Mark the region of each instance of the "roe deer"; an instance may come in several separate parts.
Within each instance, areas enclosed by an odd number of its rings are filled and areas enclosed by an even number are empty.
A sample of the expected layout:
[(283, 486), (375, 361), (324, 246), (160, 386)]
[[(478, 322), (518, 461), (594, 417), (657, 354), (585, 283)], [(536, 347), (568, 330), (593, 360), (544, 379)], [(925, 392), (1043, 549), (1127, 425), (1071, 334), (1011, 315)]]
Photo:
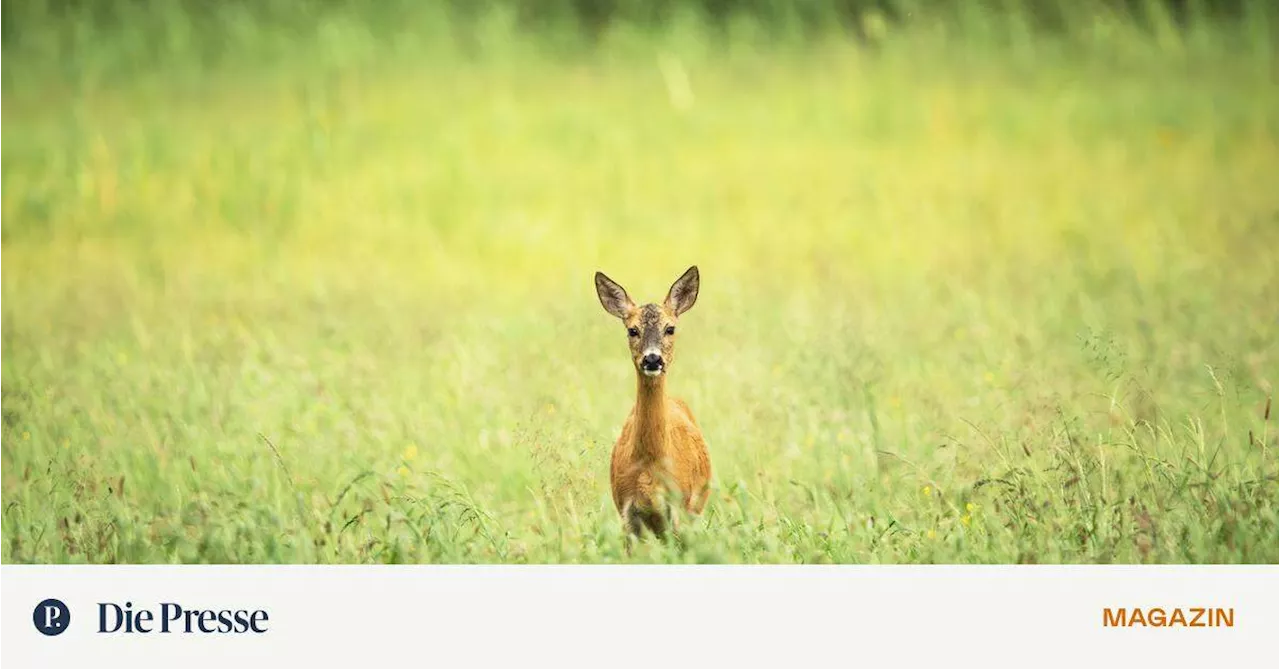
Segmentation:
[(611, 465), (611, 485), (614, 502), (623, 521), (628, 543), (646, 527), (656, 536), (662, 537), (670, 520), (673, 531), (678, 530), (677, 504), (690, 513), (701, 513), (709, 494), (710, 458), (701, 432), (687, 404), (666, 394), (665, 380), (671, 363), (677, 319), (695, 303), (699, 288), (699, 272), (695, 265), (689, 268), (671, 287), (663, 303), (637, 306), (622, 287), (599, 271), (594, 275), (597, 294), (604, 309), (624, 322), (637, 381), (637, 398), (613, 451)]

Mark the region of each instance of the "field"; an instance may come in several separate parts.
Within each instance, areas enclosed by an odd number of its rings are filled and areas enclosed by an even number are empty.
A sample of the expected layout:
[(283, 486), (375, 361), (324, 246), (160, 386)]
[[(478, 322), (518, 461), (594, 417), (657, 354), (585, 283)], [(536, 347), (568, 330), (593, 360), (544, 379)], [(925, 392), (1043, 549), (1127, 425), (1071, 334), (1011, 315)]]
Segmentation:
[[(592, 48), (522, 39), (498, 20), (473, 45), (387, 46), (342, 23), (307, 45), (272, 46), (265, 62), (201, 68), (162, 57), (123, 77), (107, 45), (52, 68), (27, 52), (5, 52), (3, 111), (3, 562), (10, 563), (730, 562), (744, 563), (1277, 563), (1277, 497), (1277, 76), (1274, 34), (1251, 38), (1211, 27), (1185, 36), (1102, 36), (1094, 47), (1046, 40), (965, 40), (925, 27), (888, 35), (876, 49), (833, 37), (778, 42), (676, 27), (660, 35), (624, 34)], [(608, 491), (608, 455), (636, 392), (623, 329), (597, 303), (591, 275), (602, 269), (641, 300), (656, 301), (690, 264), (702, 269), (700, 301), (683, 319), (668, 389), (693, 407), (712, 450), (715, 490), (705, 515), (685, 525), (680, 544), (647, 541), (628, 557)]]

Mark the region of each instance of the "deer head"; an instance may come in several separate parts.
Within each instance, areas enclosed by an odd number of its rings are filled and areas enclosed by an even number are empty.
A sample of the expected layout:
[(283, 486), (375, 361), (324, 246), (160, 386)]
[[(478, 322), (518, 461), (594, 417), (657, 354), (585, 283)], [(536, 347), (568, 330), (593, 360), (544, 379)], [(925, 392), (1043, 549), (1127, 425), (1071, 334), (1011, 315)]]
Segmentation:
[(694, 265), (675, 281), (662, 304), (652, 303), (638, 306), (621, 286), (599, 271), (595, 275), (595, 284), (600, 302), (608, 313), (622, 320), (625, 326), (632, 360), (638, 374), (650, 378), (657, 378), (665, 373), (672, 361), (678, 317), (694, 305), (699, 291), (699, 270)]

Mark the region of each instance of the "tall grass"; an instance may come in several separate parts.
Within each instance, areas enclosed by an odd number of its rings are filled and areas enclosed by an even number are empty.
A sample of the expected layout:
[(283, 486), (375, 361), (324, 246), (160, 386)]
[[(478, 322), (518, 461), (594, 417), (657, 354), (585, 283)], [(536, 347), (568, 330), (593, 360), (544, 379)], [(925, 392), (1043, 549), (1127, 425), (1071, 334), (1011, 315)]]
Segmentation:
[(716, 49), (785, 48), (830, 39), (849, 40), (871, 49), (924, 33), (930, 42), (1001, 48), (1004, 56), (1073, 47), (1073, 56), (1090, 54), (1131, 59), (1140, 54), (1166, 60), (1189, 51), (1200, 56), (1222, 52), (1251, 52), (1268, 60), (1276, 45), (1277, 5), (1260, 0), (981, 0), (959, 3), (942, 0), (451, 0), (422, 3), (404, 0), (363, 3), (340, 0), (234, 0), (213, 3), (196, 0), (14, 0), (1, 6), (4, 53), (14, 63), (3, 72), (6, 88), (31, 79), (47, 85), (53, 79), (84, 87), (111, 85), (157, 70), (170, 81), (226, 69), (255, 70), (304, 62), (311, 68), (381, 67), (393, 61), (447, 60), (491, 56), (510, 58), (512, 50), (532, 49), (574, 58), (599, 50), (648, 53), (656, 44), (694, 48), (711, 42)]
[(550, 25), (531, 34), (516, 5), (497, 3), (463, 20), (448, 6), (364, 13), (345, 5), (122, 5), (109, 17), (78, 4), (55, 21), (52, 5), (4, 4), (2, 483), (4, 560), (11, 562), (590, 562), (627, 560), (607, 488), (607, 455), (635, 392), (622, 329), (596, 303), (590, 275), (602, 268), (640, 299), (656, 299), (682, 269), (697, 262), (704, 277), (698, 305), (684, 317), (668, 387), (691, 404), (711, 444), (716, 490), (704, 518), (684, 525), (683, 546), (648, 542), (629, 559), (670, 562), (1277, 562), (1277, 426), (1270, 407), (1277, 380), (1277, 96), (1274, 27), (1231, 16), (1170, 17), (1167, 31), (1127, 13), (1100, 11), (1056, 31), (1029, 12), (901, 15), (889, 4), (862, 34), (844, 27), (790, 36), (749, 12), (719, 21), (681, 5), (653, 25), (621, 16), (596, 33)]

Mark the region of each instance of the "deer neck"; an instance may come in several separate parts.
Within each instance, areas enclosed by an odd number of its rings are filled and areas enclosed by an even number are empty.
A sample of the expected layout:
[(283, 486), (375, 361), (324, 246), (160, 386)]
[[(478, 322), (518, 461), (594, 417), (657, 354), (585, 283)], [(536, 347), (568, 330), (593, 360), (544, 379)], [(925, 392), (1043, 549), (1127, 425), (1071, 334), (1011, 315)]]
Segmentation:
[(666, 456), (668, 444), (667, 417), (665, 399), (665, 374), (654, 377), (648, 377), (638, 372), (637, 388), (636, 413), (635, 454), (641, 458), (659, 460)]

